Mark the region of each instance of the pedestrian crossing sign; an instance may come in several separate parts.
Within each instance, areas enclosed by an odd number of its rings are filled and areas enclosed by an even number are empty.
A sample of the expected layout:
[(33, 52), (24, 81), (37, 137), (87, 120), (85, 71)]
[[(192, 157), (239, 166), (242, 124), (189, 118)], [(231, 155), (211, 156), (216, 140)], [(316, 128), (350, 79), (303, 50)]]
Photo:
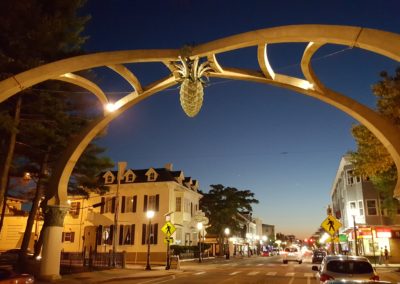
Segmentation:
[(164, 225), (161, 229), (163, 233), (167, 235), (168, 237), (172, 235), (176, 230), (176, 228), (172, 223), (168, 221)]
[(321, 227), (327, 232), (331, 235), (333, 236), (338, 230), (342, 225), (339, 220), (338, 220), (334, 217), (330, 215), (321, 223)]

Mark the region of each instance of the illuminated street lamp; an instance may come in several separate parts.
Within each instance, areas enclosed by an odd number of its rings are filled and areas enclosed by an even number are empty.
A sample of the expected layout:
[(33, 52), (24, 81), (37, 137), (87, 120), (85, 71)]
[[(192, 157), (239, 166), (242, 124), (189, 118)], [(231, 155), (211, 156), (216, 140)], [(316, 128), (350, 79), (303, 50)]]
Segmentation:
[(146, 215), (149, 220), (148, 226), (147, 241), (147, 246), (148, 244), (147, 251), (147, 261), (145, 270), (151, 270), (150, 261), (150, 242), (151, 224), (151, 220), (154, 216), (155, 212), (151, 210), (150, 210), (146, 212)]
[(358, 255), (358, 249), (357, 232), (356, 221), (356, 217), (358, 214), (357, 209), (355, 208), (351, 208), (351, 214), (353, 218), (353, 227), (354, 235), (355, 249), (355, 253), (357, 257)]
[(230, 230), (229, 228), (225, 228), (224, 232), (226, 236), (226, 247), (227, 245), (226, 252), (226, 259), (229, 259), (230, 258), (229, 243), (228, 239), (230, 234)]
[(202, 261), (201, 254), (201, 231), (203, 227), (203, 223), (202, 222), (198, 222), (197, 224), (197, 228), (199, 232), (198, 240), (199, 250), (199, 263), (203, 262)]

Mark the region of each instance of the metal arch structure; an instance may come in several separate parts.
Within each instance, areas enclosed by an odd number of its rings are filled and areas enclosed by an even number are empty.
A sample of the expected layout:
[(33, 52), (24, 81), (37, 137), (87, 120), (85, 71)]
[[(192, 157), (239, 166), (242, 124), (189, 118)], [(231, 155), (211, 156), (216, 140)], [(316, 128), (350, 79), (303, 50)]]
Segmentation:
[[(398, 170), (398, 177), (394, 197), (400, 199), (400, 132), (398, 127), (373, 110), (346, 96), (328, 88), (318, 79), (311, 66), (311, 60), (316, 51), (325, 44), (333, 44), (342, 45), (364, 49), (390, 58), (396, 61), (400, 61), (400, 35), (388, 32), (359, 27), (324, 25), (295, 25), (262, 29), (223, 38), (193, 47), (189, 54), (184, 54), (190, 58), (199, 57), (208, 61), (213, 70), (207, 74), (212, 77), (251, 81), (273, 85), (291, 90), (318, 99), (343, 111), (367, 127), (384, 145), (392, 157)], [(104, 127), (125, 111), (148, 97), (173, 85), (178, 84), (176, 68), (173, 63), (179, 60), (180, 50), (134, 50), (97, 53), (69, 58), (44, 65), (24, 72), (0, 82), (0, 103), (8, 98), (29, 87), (47, 80), (59, 80), (74, 84), (86, 89), (94, 94), (102, 104), (106, 104), (109, 100), (99, 86), (92, 82), (73, 73), (75, 72), (98, 67), (108, 67), (117, 73), (132, 86), (132, 92), (115, 103), (117, 108), (114, 112), (104, 112), (103, 116), (94, 121), (71, 142), (52, 173), (50, 187), (53, 191), (53, 197), (50, 204), (62, 207), (67, 207), (67, 184), (73, 169), (78, 159), (86, 147)], [(269, 62), (267, 50), (268, 45), (278, 43), (300, 43), (309, 43), (304, 51), (300, 64), (305, 79), (298, 78), (276, 73)], [(257, 57), (260, 70), (247, 70), (222, 66), (216, 58), (220, 54), (238, 49), (252, 46), (257, 47)], [(123, 64), (140, 62), (160, 62), (170, 70), (170, 75), (143, 87), (137, 77)], [(42, 265), (42, 275), (49, 275), (58, 274), (58, 270), (48, 269)], [(49, 257), (44, 251), (44, 259)]]

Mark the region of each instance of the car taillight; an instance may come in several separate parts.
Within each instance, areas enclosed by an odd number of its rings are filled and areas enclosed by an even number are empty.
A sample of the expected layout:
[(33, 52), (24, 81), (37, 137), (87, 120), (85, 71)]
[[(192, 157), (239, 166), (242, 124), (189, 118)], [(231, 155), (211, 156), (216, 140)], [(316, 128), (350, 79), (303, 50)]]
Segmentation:
[(327, 274), (321, 274), (320, 276), (320, 280), (321, 282), (325, 282), (325, 281), (334, 279), (333, 277)]
[(374, 276), (370, 278), (370, 280), (377, 281), (379, 281), (380, 280), (378, 275), (374, 275)]

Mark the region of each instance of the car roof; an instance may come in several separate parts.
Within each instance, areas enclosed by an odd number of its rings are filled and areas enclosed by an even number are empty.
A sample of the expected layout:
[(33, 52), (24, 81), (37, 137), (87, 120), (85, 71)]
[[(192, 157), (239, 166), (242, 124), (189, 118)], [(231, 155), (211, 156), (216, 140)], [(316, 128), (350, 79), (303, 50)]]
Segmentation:
[(365, 257), (361, 256), (357, 256), (341, 255), (330, 255), (326, 256), (326, 258), (327, 261), (336, 260), (345, 260), (362, 261), (370, 261)]

